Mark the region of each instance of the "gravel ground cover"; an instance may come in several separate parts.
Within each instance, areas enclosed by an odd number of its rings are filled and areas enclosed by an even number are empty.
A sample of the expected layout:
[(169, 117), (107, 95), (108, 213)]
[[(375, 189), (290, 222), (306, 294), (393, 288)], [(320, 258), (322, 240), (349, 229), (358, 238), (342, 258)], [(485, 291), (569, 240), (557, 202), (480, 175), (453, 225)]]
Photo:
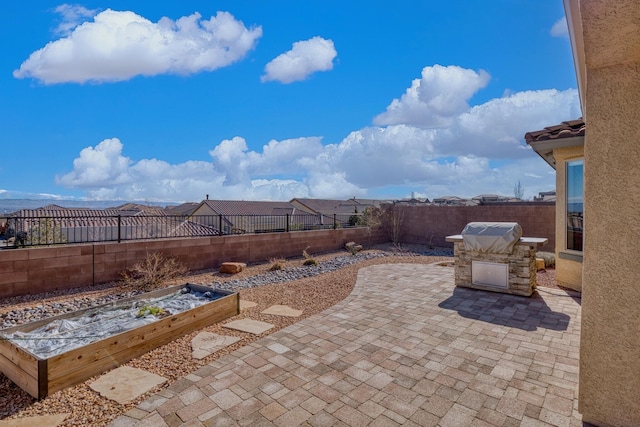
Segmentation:
[[(49, 414), (68, 414), (63, 426), (102, 426), (131, 409), (147, 397), (214, 360), (264, 336), (326, 309), (347, 297), (352, 291), (359, 268), (377, 264), (411, 263), (426, 264), (440, 262), (450, 266), (453, 260), (451, 251), (447, 249), (431, 249), (418, 245), (382, 246), (353, 255), (343, 251), (315, 256), (318, 266), (303, 266), (303, 258), (281, 261), (285, 269), (278, 271), (268, 271), (273, 263), (267, 262), (248, 266), (244, 271), (233, 276), (221, 274), (214, 270), (201, 271), (190, 274), (165, 284), (169, 286), (186, 282), (204, 284), (215, 283), (216, 287), (239, 291), (242, 299), (256, 302), (258, 306), (243, 310), (238, 316), (227, 320), (247, 318), (271, 323), (276, 326), (260, 336), (221, 328), (220, 323), (193, 332), (130, 361), (126, 365), (146, 370), (167, 378), (167, 382), (136, 400), (123, 405), (104, 398), (88, 387), (96, 378), (58, 392), (40, 401), (34, 399), (0, 373), (0, 419), (7, 419)], [(115, 282), (97, 287), (40, 295), (4, 299), (0, 301), (0, 328), (114, 301), (138, 293), (119, 287)], [(204, 331), (240, 337), (240, 341), (203, 359), (191, 358), (191, 340), (199, 333)], [(261, 314), (263, 310), (274, 304), (286, 305), (303, 311), (303, 316), (295, 318)], [(538, 272), (538, 286), (556, 287), (554, 269)]]

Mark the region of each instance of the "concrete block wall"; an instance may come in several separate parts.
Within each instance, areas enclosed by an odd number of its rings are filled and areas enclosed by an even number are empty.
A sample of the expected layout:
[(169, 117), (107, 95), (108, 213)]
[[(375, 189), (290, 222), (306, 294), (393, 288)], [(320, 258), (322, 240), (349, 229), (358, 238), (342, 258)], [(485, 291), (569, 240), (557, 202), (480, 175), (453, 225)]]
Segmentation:
[(407, 243), (430, 244), (441, 247), (449, 247), (453, 245), (445, 241), (446, 236), (460, 234), (466, 225), (470, 222), (516, 222), (520, 224), (526, 237), (542, 237), (548, 239), (548, 243), (538, 249), (542, 251), (555, 252), (555, 204), (521, 203), (502, 204), (473, 206), (396, 206), (403, 218), (401, 241)]
[[(373, 232), (370, 238), (367, 228), (346, 228), (334, 230), (322, 230), (243, 235), (151, 240), (118, 243), (112, 242), (93, 244), (72, 244), (63, 246), (0, 250), (0, 298), (17, 295), (34, 294), (60, 289), (66, 289), (118, 280), (123, 272), (145, 258), (148, 253), (161, 252), (166, 256), (175, 258), (192, 271), (216, 267), (227, 261), (233, 261), (250, 263), (269, 260), (271, 258), (300, 256), (307, 247), (310, 254), (325, 252), (342, 248), (346, 242), (353, 241), (365, 245), (390, 241), (389, 235), (381, 231)], [(473, 221), (502, 221), (517, 222), (522, 226), (525, 236), (549, 238), (549, 243), (538, 249), (553, 252), (555, 247), (555, 205), (520, 204), (476, 206), (397, 206), (403, 218), (401, 242), (427, 244), (443, 247), (452, 247), (451, 243), (445, 241), (446, 236), (460, 233), (466, 224)]]
[[(73, 288), (119, 280), (123, 272), (132, 267), (151, 253), (160, 252), (166, 257), (175, 258), (192, 271), (218, 267), (222, 262), (233, 261), (249, 263), (263, 261), (278, 257), (286, 258), (300, 256), (305, 248), (311, 255), (343, 248), (346, 242), (355, 241), (366, 246), (369, 241), (369, 234), (366, 228), (326, 230), (196, 238), (162, 239), (118, 243), (112, 242), (92, 244), (75, 244), (60, 246), (0, 250), (0, 298)], [(372, 244), (386, 241), (385, 236), (380, 232), (371, 234)]]

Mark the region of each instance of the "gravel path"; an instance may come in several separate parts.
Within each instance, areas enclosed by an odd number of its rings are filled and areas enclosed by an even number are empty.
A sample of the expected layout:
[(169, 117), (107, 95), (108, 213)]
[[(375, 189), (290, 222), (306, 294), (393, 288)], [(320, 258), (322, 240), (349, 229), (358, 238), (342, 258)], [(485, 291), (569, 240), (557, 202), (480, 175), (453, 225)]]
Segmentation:
[[(88, 386), (96, 377), (37, 401), (0, 373), (0, 419), (59, 413), (68, 414), (64, 426), (102, 426), (131, 409), (151, 394), (156, 393), (177, 380), (218, 358), (267, 335), (307, 317), (320, 312), (346, 298), (352, 291), (359, 268), (377, 264), (412, 263), (425, 264), (452, 260), (450, 251), (412, 246), (403, 248), (383, 247), (353, 256), (343, 251), (313, 257), (319, 262), (319, 266), (302, 266), (303, 259), (284, 260), (284, 270), (269, 272), (270, 263), (249, 266), (246, 270), (234, 276), (224, 275), (212, 270), (198, 272), (166, 284), (191, 283), (214, 283), (218, 287), (239, 291), (242, 299), (256, 302), (258, 306), (244, 310), (233, 319), (249, 318), (275, 324), (274, 328), (259, 336), (223, 329), (219, 323), (193, 332), (166, 345), (155, 349), (125, 364), (164, 376), (168, 381), (140, 398), (125, 405), (103, 398)], [(109, 302), (133, 294), (111, 284), (87, 292), (80, 291), (7, 299), (0, 302), (0, 320), (3, 327)], [(191, 339), (202, 331), (238, 336), (242, 339), (235, 344), (200, 360), (191, 358)], [(302, 317), (294, 318), (261, 314), (263, 310), (274, 304), (287, 305), (304, 311)], [(555, 276), (550, 269), (547, 275), (538, 275), (542, 281), (541, 286), (555, 286)]]

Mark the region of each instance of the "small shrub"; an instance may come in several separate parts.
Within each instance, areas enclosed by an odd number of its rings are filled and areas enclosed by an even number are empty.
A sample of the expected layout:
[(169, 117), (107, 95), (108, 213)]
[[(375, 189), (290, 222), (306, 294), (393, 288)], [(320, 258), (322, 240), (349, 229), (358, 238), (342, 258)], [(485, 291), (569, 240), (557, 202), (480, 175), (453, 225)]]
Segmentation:
[(550, 252), (537, 252), (535, 257), (543, 259), (544, 261), (545, 268), (555, 268), (555, 254)]
[(308, 246), (302, 251), (302, 255), (304, 259), (308, 259), (312, 257), (308, 254), (307, 250), (311, 247), (309, 246)]
[(163, 317), (167, 314), (165, 310), (163, 308), (156, 306), (145, 306), (141, 308), (140, 308), (137, 314), (137, 317), (144, 317), (149, 314), (154, 316)]
[(307, 258), (303, 263), (304, 266), (316, 266), (318, 265), (318, 261), (313, 258)]
[(284, 268), (284, 263), (285, 261), (281, 259), (270, 259), (269, 261), (271, 265), (268, 270), (269, 271), (276, 271), (283, 270)]
[(173, 258), (165, 258), (161, 253), (157, 252), (156, 253), (148, 254), (145, 259), (135, 264), (134, 267), (126, 271), (122, 275), (124, 285), (144, 292), (152, 290), (158, 287), (164, 282), (175, 278), (186, 273), (188, 271), (186, 267)]

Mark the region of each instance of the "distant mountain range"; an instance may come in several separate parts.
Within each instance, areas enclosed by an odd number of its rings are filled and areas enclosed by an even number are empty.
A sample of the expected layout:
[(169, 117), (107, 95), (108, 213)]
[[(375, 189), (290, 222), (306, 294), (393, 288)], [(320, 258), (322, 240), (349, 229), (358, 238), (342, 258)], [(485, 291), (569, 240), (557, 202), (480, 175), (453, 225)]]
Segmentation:
[[(53, 204), (58, 206), (70, 208), (79, 208), (102, 209), (114, 207), (129, 203), (128, 201), (91, 201), (75, 200), (53, 199), (4, 199), (0, 198), (0, 215), (12, 213), (24, 209), (34, 209)], [(176, 203), (164, 202), (134, 202), (150, 206), (157, 206), (162, 207), (176, 205)]]

